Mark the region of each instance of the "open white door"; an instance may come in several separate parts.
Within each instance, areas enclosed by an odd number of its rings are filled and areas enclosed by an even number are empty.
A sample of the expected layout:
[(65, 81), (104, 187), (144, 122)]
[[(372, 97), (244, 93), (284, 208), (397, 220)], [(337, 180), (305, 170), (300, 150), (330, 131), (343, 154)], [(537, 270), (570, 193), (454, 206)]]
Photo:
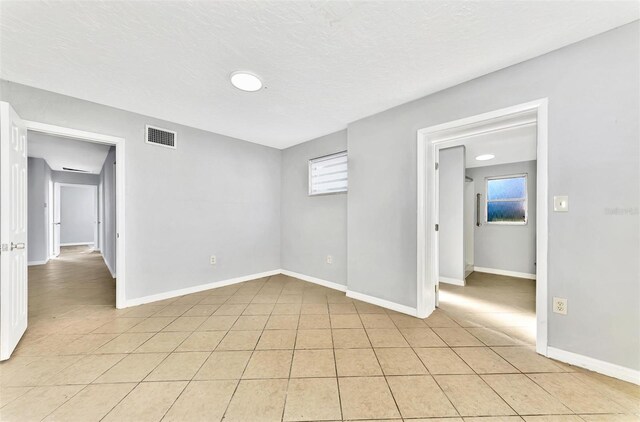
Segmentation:
[(60, 215), (60, 197), (61, 199), (60, 190), (60, 183), (54, 183), (54, 187), (53, 228), (53, 256), (57, 258), (60, 254), (60, 220), (61, 222)]
[(0, 261), (0, 360), (5, 360), (9, 358), (27, 328), (27, 303), (28, 299), (27, 282), (27, 135), (26, 126), (8, 103), (0, 101), (0, 242), (1, 246)]

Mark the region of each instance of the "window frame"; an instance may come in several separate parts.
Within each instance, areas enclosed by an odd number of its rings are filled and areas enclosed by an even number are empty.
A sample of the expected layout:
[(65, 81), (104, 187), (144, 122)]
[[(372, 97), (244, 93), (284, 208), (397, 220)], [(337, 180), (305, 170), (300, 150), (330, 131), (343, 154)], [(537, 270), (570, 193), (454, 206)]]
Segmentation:
[[(331, 195), (344, 193), (348, 192), (348, 150), (343, 150), (335, 153), (328, 154), (323, 156), (315, 157), (308, 160), (308, 196), (314, 196)], [(318, 192), (314, 193), (312, 190), (312, 165), (316, 163), (328, 160), (334, 158), (343, 157), (341, 156), (347, 157), (347, 185), (344, 189), (327, 192)]]
[[(485, 178), (485, 224), (496, 225), (510, 225), (523, 226), (528, 224), (528, 173), (522, 173), (520, 174), (512, 174), (501, 176), (493, 176)], [(524, 201), (524, 222), (493, 221), (489, 221), (488, 214), (488, 206), (490, 202), (514, 202), (517, 201)], [(512, 179), (516, 178), (524, 178), (524, 198), (511, 198), (495, 200), (489, 200), (489, 182), (493, 180)]]

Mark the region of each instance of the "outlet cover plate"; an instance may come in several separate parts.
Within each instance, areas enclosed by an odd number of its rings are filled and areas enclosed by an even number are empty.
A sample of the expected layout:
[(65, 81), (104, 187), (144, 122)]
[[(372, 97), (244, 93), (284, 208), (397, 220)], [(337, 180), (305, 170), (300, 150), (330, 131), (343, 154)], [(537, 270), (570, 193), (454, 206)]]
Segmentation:
[(563, 298), (553, 297), (553, 312), (559, 314), (563, 315), (567, 315), (567, 299)]

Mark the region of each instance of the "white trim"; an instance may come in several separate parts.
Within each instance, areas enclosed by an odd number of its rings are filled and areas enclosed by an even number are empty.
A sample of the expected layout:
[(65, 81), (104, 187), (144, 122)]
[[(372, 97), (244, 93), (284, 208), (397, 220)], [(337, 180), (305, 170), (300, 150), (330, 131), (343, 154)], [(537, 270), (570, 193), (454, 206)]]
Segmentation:
[(439, 278), (439, 282), (441, 283), (445, 283), (454, 285), (459, 286), (464, 286), (466, 285), (466, 281), (453, 278), (440, 276)]
[(94, 242), (75, 242), (73, 243), (60, 243), (60, 245), (61, 247), (66, 246), (77, 246), (90, 245), (94, 245)]
[(622, 380), (639, 385), (640, 385), (640, 371), (618, 365), (586, 356), (549, 346), (547, 349), (548, 357), (563, 362)]
[(38, 122), (25, 120), (24, 122), (28, 130), (69, 138), (104, 144), (115, 145), (116, 149), (116, 264), (116, 273), (120, 275), (116, 280), (116, 308), (121, 308), (126, 307), (126, 257), (125, 248), (126, 244), (125, 227), (125, 172), (126, 168), (125, 161), (125, 140), (124, 138), (85, 131)]
[(492, 130), (511, 127), (527, 113), (536, 113), (537, 137), (537, 158), (536, 251), (537, 257), (536, 314), (537, 327), (536, 352), (547, 356), (547, 341), (548, 307), (547, 284), (548, 236), (548, 99), (544, 98), (537, 100), (417, 130), (417, 315), (422, 319), (435, 310), (436, 302), (435, 288), (438, 280), (438, 263), (437, 256), (438, 234), (433, 228), (438, 221), (437, 198), (437, 174), (435, 167), (439, 148), (454, 146), (460, 143), (459, 138), (474, 133), (480, 133), (484, 130), (482, 126), (488, 123), (492, 124)]
[(347, 286), (337, 283), (310, 276), (302, 274), (287, 270), (281, 269), (280, 273), (287, 276), (296, 278), (316, 284), (339, 291), (343, 292), (347, 292)]
[(513, 271), (497, 269), (482, 267), (474, 266), (473, 271), (492, 274), (501, 275), (519, 278), (529, 279), (536, 280), (536, 274), (533, 274)]
[(45, 259), (47, 260), (34, 261), (30, 261), (28, 262), (28, 266), (33, 266), (44, 265), (48, 263), (49, 259)]
[(280, 274), (295, 278), (323, 286), (337, 291), (346, 292), (346, 296), (358, 300), (409, 315), (415, 317), (417, 313), (415, 308), (399, 304), (360, 293), (350, 290), (344, 285), (310, 276), (283, 269), (277, 269), (270, 271), (238, 277), (225, 280), (193, 286), (186, 288), (151, 295), (135, 299), (128, 300), (125, 307), (129, 307), (159, 301), (176, 297), (231, 285), (252, 280)]
[(280, 274), (281, 270), (277, 269), (274, 270), (228, 279), (189, 287), (137, 298), (128, 300), (125, 307), (129, 307), (163, 300), (216, 288), (227, 286), (247, 281)]
[(415, 317), (417, 314), (416, 308), (411, 307), (371, 296), (361, 293), (350, 290), (346, 290), (346, 296), (348, 297), (385, 308)]

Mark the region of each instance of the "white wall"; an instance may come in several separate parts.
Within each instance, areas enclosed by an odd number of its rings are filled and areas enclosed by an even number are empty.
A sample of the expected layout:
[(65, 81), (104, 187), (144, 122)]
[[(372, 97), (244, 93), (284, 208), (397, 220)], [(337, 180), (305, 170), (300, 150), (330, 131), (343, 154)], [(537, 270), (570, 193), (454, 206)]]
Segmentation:
[[(536, 161), (523, 162), (467, 169), (467, 174), (474, 179), (474, 187), (475, 193), (481, 193), (481, 205), (480, 209), (481, 225), (474, 228), (474, 242), (475, 266), (486, 268), (518, 272), (528, 274), (536, 274), (536, 268)], [(528, 221), (526, 225), (510, 225), (486, 224), (486, 178), (490, 177), (512, 175), (516, 174), (527, 174), (528, 214)]]
[[(308, 163), (309, 159), (347, 150), (347, 134), (345, 130), (288, 148), (282, 151), (282, 175), (281, 236), (282, 240), (281, 259), (283, 269), (344, 285), (347, 283), (347, 193), (308, 196)], [(331, 255), (333, 259), (332, 265), (326, 262), (327, 255)]]
[(93, 187), (75, 186), (60, 186), (60, 245), (94, 244), (94, 240), (96, 227), (97, 194)]
[[(0, 87), (0, 99), (10, 103), (23, 119), (126, 138), (126, 226), (127, 280), (125, 296), (129, 300), (218, 281), (274, 270), (280, 268), (280, 224), (281, 154), (279, 150), (82, 100), (2, 80)], [(178, 132), (178, 144), (175, 150), (144, 143), (146, 123)], [(210, 266), (209, 257), (217, 254), (217, 266)]]
[(355, 122), (348, 126), (348, 144), (350, 165), (348, 204), (348, 289), (411, 307), (416, 307), (417, 239), (416, 201), (417, 163), (416, 133), (419, 129), (543, 98), (549, 100), (548, 144), (549, 150), (549, 205), (553, 195), (569, 195), (570, 209), (569, 213), (549, 213), (548, 300), (555, 296), (569, 299), (568, 316), (548, 313), (548, 345), (554, 347), (640, 371), (640, 235), (640, 166), (639, 162), (640, 114), (640, 24), (635, 22), (600, 35)]
[(439, 244), (439, 266), (440, 282), (464, 285), (465, 276), (464, 243), (464, 195), (465, 173), (465, 146), (459, 146), (440, 150), (438, 159), (439, 167), (438, 173), (439, 177), (439, 230), (438, 234)]

